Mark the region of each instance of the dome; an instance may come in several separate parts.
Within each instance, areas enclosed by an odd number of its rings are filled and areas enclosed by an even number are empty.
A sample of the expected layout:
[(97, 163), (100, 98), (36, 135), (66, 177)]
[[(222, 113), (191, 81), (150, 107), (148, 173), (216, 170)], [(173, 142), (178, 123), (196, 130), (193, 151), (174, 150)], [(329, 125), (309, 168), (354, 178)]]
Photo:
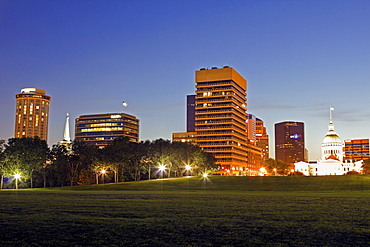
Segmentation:
[(333, 121), (331, 121), (328, 127), (329, 127), (329, 129), (325, 137), (324, 138), (322, 143), (323, 145), (327, 144), (331, 144), (336, 143), (340, 144), (342, 143), (340, 138), (336, 133), (334, 130), (334, 126), (332, 122)]
[(342, 144), (341, 143), (341, 140), (339, 136), (335, 133), (331, 134), (327, 134), (324, 138), (323, 141), (323, 144), (338, 143)]

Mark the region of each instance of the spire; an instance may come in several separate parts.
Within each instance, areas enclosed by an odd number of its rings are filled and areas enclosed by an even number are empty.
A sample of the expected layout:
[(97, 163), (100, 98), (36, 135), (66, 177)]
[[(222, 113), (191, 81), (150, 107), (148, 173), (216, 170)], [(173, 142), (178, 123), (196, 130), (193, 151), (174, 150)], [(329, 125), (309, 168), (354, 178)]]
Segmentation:
[(335, 132), (334, 129), (334, 125), (332, 119), (332, 111), (334, 111), (334, 107), (330, 106), (330, 120), (329, 124), (328, 128), (329, 126), (328, 135), (329, 133), (330, 132)]
[(66, 119), (64, 131), (63, 140), (64, 142), (71, 143), (70, 133), (69, 128), (69, 115), (70, 114), (66, 113)]

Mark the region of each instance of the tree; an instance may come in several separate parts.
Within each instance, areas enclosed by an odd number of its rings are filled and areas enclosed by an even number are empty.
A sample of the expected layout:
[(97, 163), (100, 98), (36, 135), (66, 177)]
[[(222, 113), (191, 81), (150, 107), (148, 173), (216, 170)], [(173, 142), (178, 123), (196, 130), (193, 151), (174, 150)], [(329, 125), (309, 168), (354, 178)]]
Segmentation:
[(49, 167), (50, 167), (50, 183), (56, 184), (60, 186), (64, 186), (68, 179), (69, 171), (69, 167), (72, 153), (63, 145), (53, 145), (51, 152), (51, 161), (52, 161)]
[(362, 170), (363, 174), (370, 174), (370, 159), (366, 159), (363, 161)]
[(127, 164), (128, 164), (130, 148), (130, 142), (128, 137), (123, 136), (121, 137), (116, 138), (111, 142), (104, 148), (103, 153), (104, 158), (102, 159), (102, 163), (104, 164), (111, 169), (115, 173), (114, 178), (116, 184), (119, 180), (119, 174), (121, 174), (121, 178), (123, 181), (125, 177), (124, 173), (124, 169)]
[(7, 169), (8, 174), (16, 172), (23, 172), (28, 174), (30, 179), (30, 187), (33, 188), (33, 175), (34, 171), (40, 172), (45, 166), (46, 162), (49, 157), (50, 151), (45, 140), (42, 140), (38, 137), (25, 137), (21, 138), (10, 138), (5, 146), (4, 155), (5, 153), (5, 161)]
[(91, 180), (91, 172), (93, 165), (96, 161), (96, 154), (98, 150), (96, 146), (80, 141), (75, 140), (72, 144), (72, 153), (71, 158), (68, 163), (68, 175), (71, 187), (75, 181), (80, 184), (85, 183), (83, 184), (90, 183), (87, 181)]
[(5, 145), (4, 147), (5, 143), (5, 140), (0, 140), (0, 170), (1, 178), (0, 185), (0, 189), (1, 191), (3, 187), (4, 173), (5, 168), (4, 170), (5, 159), (4, 154)]
[(276, 174), (283, 175), (287, 175), (288, 173), (289, 164), (283, 162), (283, 161), (270, 158), (264, 161), (265, 168), (270, 175), (278, 175)]

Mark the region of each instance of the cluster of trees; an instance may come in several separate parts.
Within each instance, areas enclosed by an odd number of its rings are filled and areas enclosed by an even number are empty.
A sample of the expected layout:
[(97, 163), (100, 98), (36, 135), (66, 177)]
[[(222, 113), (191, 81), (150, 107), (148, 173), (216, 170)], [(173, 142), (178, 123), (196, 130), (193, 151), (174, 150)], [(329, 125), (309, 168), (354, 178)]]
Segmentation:
[[(79, 141), (75, 141), (68, 147), (61, 145), (53, 145), (50, 150), (45, 141), (38, 138), (24, 137), (26, 138), (10, 138), (7, 143), (0, 141), (0, 160), (1, 188), (17, 174), (21, 174), (21, 179), (24, 187), (47, 187), (108, 182), (139, 181), (137, 180), (157, 178), (161, 176), (168, 177), (175, 177), (187, 175), (195, 175), (217, 169), (213, 155), (202, 151), (197, 145), (160, 139), (136, 143), (129, 142), (129, 138), (123, 137), (117, 138), (104, 148), (100, 149), (95, 146)], [(165, 169), (158, 175), (158, 168), (161, 164)]]

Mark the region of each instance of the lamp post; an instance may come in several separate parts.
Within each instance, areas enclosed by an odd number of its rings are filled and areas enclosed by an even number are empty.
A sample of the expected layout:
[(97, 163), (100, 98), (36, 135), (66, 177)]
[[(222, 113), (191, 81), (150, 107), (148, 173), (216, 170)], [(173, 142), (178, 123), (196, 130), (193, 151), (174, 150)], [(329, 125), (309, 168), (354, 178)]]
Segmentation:
[(185, 168), (187, 174), (189, 177), (189, 172), (190, 172), (192, 168), (191, 165), (186, 165)]
[(16, 189), (18, 189), (18, 181), (20, 177), (21, 177), (19, 173), (16, 173), (14, 176), (16, 180), (15, 185), (16, 185)]
[(161, 178), (163, 179), (164, 172), (166, 168), (166, 166), (162, 164), (159, 166), (160, 175), (161, 173)]
[(277, 173), (277, 169), (275, 168), (273, 170), (276, 177)]
[(104, 185), (104, 176), (106, 172), (107, 171), (103, 169), (101, 172), (102, 176), (102, 182)]

